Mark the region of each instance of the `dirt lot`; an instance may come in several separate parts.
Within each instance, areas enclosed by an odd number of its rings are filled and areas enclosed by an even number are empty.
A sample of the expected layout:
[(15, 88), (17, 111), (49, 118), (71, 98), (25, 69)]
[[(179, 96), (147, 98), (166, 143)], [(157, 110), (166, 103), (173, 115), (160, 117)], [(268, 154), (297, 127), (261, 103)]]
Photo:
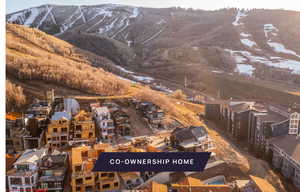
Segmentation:
[(124, 109), (124, 111), (129, 115), (131, 124), (132, 132), (132, 136), (138, 136), (151, 135), (152, 133), (151, 129), (149, 127), (146, 122), (145, 122), (140, 114), (138, 114), (138, 113), (134, 107), (129, 107)]

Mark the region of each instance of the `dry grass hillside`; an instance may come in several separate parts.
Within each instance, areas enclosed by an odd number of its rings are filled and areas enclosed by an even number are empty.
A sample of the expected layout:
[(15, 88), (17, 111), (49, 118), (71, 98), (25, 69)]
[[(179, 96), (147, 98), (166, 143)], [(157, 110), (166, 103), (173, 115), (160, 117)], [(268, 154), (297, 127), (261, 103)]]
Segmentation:
[[(168, 96), (140, 85), (131, 86), (130, 82), (119, 78), (115, 75), (99, 67), (114, 70), (113, 63), (107, 59), (79, 49), (65, 42), (38, 30), (14, 24), (7, 24), (6, 58), (7, 62), (6, 67), (7, 76), (10, 80), (24, 88), (24, 94), (29, 97), (29, 101), (34, 97), (42, 97), (45, 90), (52, 88), (58, 93), (62, 95), (72, 94), (113, 95), (129, 95), (135, 98), (147, 101), (151, 101), (162, 107), (166, 111), (169, 116), (178, 120), (185, 124), (199, 124), (200, 122), (194, 112), (187, 109), (183, 106), (174, 104), (173, 99)], [(19, 91), (12, 91), (7, 93), (10, 103), (19, 105), (15, 101), (19, 101), (19, 97), (23, 98), (23, 92), (21, 88), (10, 85), (6, 87), (11, 90), (15, 89)], [(14, 92), (16, 95), (10, 93)]]
[(26, 102), (26, 97), (23, 92), (23, 88), (12, 83), (11, 81), (7, 80), (6, 81), (6, 109), (8, 110), (12, 110), (17, 107), (22, 107)]
[[(122, 94), (128, 91), (128, 85), (113, 75), (99, 68), (92, 67), (92, 65), (101, 66), (108, 69), (112, 64), (110, 61), (102, 57), (92, 55), (92, 54), (85, 51), (82, 51), (67, 43), (54, 37), (48, 35), (35, 29), (27, 28), (12, 24), (7, 24), (7, 53), (6, 57), (7, 61), (7, 74), (12, 75), (21, 80), (38, 80), (57, 84), (91, 93), (109, 95), (118, 94)], [(98, 63), (91, 63), (94, 61)]]

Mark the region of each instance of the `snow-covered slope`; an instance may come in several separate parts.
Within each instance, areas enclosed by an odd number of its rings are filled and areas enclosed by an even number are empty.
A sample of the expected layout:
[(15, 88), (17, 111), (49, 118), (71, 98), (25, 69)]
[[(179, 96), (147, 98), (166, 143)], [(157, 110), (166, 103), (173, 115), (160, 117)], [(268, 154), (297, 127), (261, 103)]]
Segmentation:
[[(6, 17), (7, 22), (25, 25), (31, 27), (37, 28), (50, 34), (58, 36), (63, 34), (71, 30), (77, 29), (81, 31), (79, 32), (100, 35), (119, 40), (127, 44), (129, 41), (133, 41), (134, 35), (130, 33), (138, 22), (142, 22), (144, 15), (143, 8), (111, 4), (103, 4), (105, 5), (89, 6), (68, 6), (46, 5), (23, 10), (15, 13), (9, 14)], [(146, 42), (154, 40), (161, 32), (160, 27), (164, 27), (166, 23), (166, 18), (160, 17), (153, 17), (153, 21), (150, 22), (147, 20), (149, 28), (139, 32), (144, 35), (136, 40), (140, 42)]]
[[(258, 71), (262, 71), (260, 66), (266, 66), (266, 72), (269, 68), (278, 73), (271, 78), (281, 75), (300, 74), (300, 44), (296, 43), (300, 41), (300, 13), (281, 10), (249, 10), (227, 9), (215, 11), (192, 10), (177, 8), (158, 9), (109, 4), (90, 6), (69, 6), (47, 5), (23, 10), (6, 16), (7, 22), (20, 24), (36, 28), (53, 35), (83, 49), (89, 50), (96, 54), (109, 58), (117, 64), (128, 67), (140, 67), (141, 71), (157, 67), (163, 67), (159, 70), (172, 65), (179, 66), (189, 63), (187, 70), (192, 69), (199, 64), (207, 64), (211, 67), (215, 67), (221, 70), (240, 73), (255, 77)], [(171, 72), (178, 69), (169, 67)], [(260, 77), (264, 78), (265, 74), (261, 73)]]

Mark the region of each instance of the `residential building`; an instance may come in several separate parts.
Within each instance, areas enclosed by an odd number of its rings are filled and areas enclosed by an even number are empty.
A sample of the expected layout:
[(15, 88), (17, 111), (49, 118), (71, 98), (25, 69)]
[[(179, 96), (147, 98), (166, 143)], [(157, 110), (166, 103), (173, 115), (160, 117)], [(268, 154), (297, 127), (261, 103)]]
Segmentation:
[(142, 102), (137, 104), (137, 108), (147, 120), (151, 127), (154, 128), (161, 128), (165, 127), (162, 125), (165, 123), (163, 123), (165, 115), (164, 111), (158, 106), (153, 103), (149, 102)]
[(92, 172), (93, 166), (101, 152), (112, 152), (112, 145), (105, 143), (107, 144), (97, 144), (93, 146), (83, 146), (72, 148), (71, 161), (72, 173), (71, 182), (72, 190), (73, 192), (80, 191), (103, 191), (116, 190), (120, 189), (120, 182), (117, 173), (113, 172)]
[(97, 128), (99, 133), (100, 138), (101, 138), (104, 140), (112, 141), (112, 140), (115, 135), (115, 130), (114, 121), (112, 120), (111, 113), (110, 113), (108, 108), (106, 107), (97, 107), (99, 108), (94, 108), (93, 112), (96, 125)]
[(25, 126), (25, 120), (23, 114), (19, 113), (7, 113), (6, 116), (6, 152), (9, 153), (22, 152), (24, 149), (24, 143), (23, 136), (27, 134), (26, 131), (27, 133)]
[(34, 116), (36, 117), (26, 118), (25, 117), (26, 133), (23, 137), (24, 143), (24, 149), (30, 149), (39, 148), (45, 145), (45, 135), (47, 124), (47, 119), (46, 117), (38, 116)]
[[(279, 170), (285, 178), (290, 179), (296, 187), (300, 190), (300, 140), (299, 135), (298, 135), (291, 134), (272, 138), (268, 140), (268, 145), (267, 150), (270, 157), (271, 158), (273, 167)], [(299, 128), (298, 130), (298, 134), (299, 134)]]
[(256, 153), (257, 156), (265, 156), (267, 140), (271, 138), (288, 134), (290, 123), (288, 110), (283, 108), (279, 106), (271, 105), (265, 105), (265, 111), (256, 112), (256, 111), (251, 112), (249, 116), (249, 127), (248, 142), (250, 150)]
[(264, 104), (258, 102), (252, 101), (228, 100), (230, 101), (225, 101), (221, 104), (220, 105), (220, 124), (225, 132), (229, 134), (233, 139), (239, 142), (242, 142), (247, 140), (249, 133), (249, 121), (250, 113), (253, 112), (263, 112), (265, 111)]
[(120, 172), (119, 175), (123, 184), (126, 189), (133, 189), (138, 186), (144, 182), (141, 176), (141, 173), (139, 172)]
[(83, 111), (81, 111), (76, 115), (75, 115), (72, 122), (73, 134), (73, 140), (86, 140), (95, 141), (96, 137), (96, 133), (95, 124), (92, 117), (91, 113)]
[(68, 156), (67, 152), (62, 152), (55, 150), (52, 153), (48, 154), (43, 157), (39, 166), (40, 166), (40, 173), (38, 179), (38, 189), (42, 189), (46, 190), (50, 192), (63, 192), (65, 187), (66, 181), (66, 176), (68, 168)]
[(126, 136), (130, 135), (131, 131), (131, 126), (129, 116), (122, 110), (117, 110), (112, 113), (112, 114), (114, 121), (116, 129), (116, 134), (123, 136)]
[(26, 114), (28, 114), (39, 117), (45, 117), (49, 115), (51, 111), (51, 106), (49, 102), (48, 101), (40, 100), (35, 100), (35, 102), (29, 106), (29, 107), (26, 112)]
[(66, 112), (55, 112), (51, 118), (51, 120), (48, 126), (47, 132), (46, 135), (46, 140), (47, 144), (51, 147), (58, 147), (67, 146), (70, 139), (70, 133), (71, 119), (72, 117), (70, 113)]
[(37, 186), (38, 178), (39, 164), (44, 156), (48, 153), (48, 149), (47, 148), (44, 148), (40, 149), (26, 150), (18, 159), (14, 164), (14, 168), (10, 170), (7, 172), (8, 186), (9, 190), (13, 192), (26, 191), (33, 191), (35, 190)]
[(209, 151), (213, 149), (213, 143), (206, 130), (205, 127), (201, 126), (196, 127), (194, 126), (190, 126), (192, 127), (182, 128), (176, 128), (172, 133), (170, 139), (172, 145), (182, 151)]

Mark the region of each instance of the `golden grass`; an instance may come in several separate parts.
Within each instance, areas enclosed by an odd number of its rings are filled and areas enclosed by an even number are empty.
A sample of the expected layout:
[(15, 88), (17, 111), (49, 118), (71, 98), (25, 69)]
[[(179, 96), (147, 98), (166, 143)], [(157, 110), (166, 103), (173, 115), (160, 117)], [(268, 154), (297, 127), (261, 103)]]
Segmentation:
[[(99, 58), (102, 67), (106, 69), (111, 65), (110, 61), (104, 59), (82, 50), (80, 50), (65, 42), (56, 38), (34, 29), (27, 28), (22, 26), (11, 24), (7, 24), (7, 31), (6, 53), (7, 65), (7, 73), (13, 75), (20, 80), (24, 79), (29, 80), (39, 80), (44, 82), (48, 82), (90, 93), (94, 93), (106, 96), (127, 97), (129, 96), (144, 101), (150, 101), (161, 107), (167, 114), (185, 125), (198, 125), (201, 123), (197, 117), (195, 107), (194, 108), (186, 102), (181, 100), (176, 99), (172, 96), (168, 96), (160, 92), (155, 91), (147, 87), (139, 85), (131, 86), (130, 82), (122, 80), (113, 74), (105, 71), (103, 69), (94, 67), (93, 58)], [(183, 93), (178, 90), (176, 97), (182, 97)], [(176, 103), (182, 101), (181, 104)]]
[(20, 107), (26, 103), (26, 98), (23, 92), (23, 88), (12, 83), (8, 80), (6, 80), (6, 106), (7, 110), (11, 110)]
[(300, 96), (300, 92), (288, 92), (288, 93), (293, 95)]

